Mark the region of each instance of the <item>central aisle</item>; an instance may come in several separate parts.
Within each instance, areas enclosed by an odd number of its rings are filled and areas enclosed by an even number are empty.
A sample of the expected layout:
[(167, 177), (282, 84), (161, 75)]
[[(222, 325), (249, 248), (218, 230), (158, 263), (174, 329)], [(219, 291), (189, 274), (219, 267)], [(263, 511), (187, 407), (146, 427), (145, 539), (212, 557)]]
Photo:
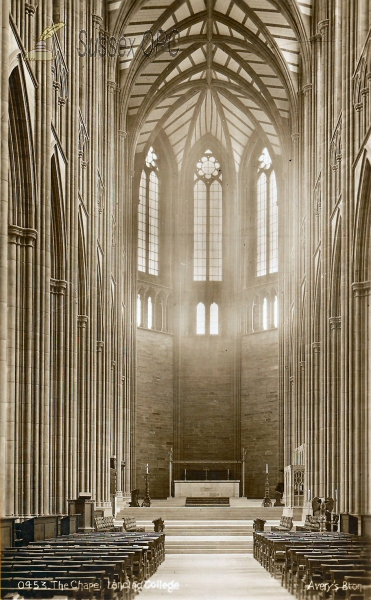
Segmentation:
[[(213, 554), (209, 555), (191, 554), (167, 554), (164, 562), (153, 577), (147, 581), (138, 598), (149, 598), (154, 600), (158, 598), (172, 598), (176, 600), (231, 600), (244, 599), (259, 600), (264, 599), (293, 600), (293, 596), (280, 586), (280, 582), (270, 576), (251, 554)], [(174, 588), (171, 592), (167, 589), (169, 585)]]

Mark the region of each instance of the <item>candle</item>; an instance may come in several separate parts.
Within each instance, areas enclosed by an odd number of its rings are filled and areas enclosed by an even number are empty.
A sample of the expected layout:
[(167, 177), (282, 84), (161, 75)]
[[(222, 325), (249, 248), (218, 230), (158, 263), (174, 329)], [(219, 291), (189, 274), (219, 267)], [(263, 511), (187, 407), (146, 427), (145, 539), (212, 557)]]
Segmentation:
[(308, 502), (310, 502), (311, 498), (311, 491), (312, 490), (308, 489)]
[(148, 464), (146, 466), (146, 473), (148, 474), (149, 473)]
[(268, 464), (266, 464), (266, 472), (268, 475)]

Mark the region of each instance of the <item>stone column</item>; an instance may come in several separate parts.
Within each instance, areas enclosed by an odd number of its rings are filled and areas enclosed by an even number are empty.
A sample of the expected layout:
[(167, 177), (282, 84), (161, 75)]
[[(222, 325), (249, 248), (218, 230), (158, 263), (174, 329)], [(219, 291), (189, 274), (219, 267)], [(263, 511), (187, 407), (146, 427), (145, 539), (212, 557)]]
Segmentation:
[(319, 381), (320, 385), (318, 411), (319, 444), (318, 460), (316, 460), (316, 471), (318, 478), (318, 493), (324, 494), (326, 485), (325, 476), (327, 468), (327, 412), (328, 392), (327, 388), (328, 366), (328, 309), (330, 282), (331, 241), (328, 230), (330, 221), (331, 208), (329, 200), (329, 179), (328, 175), (329, 159), (329, 143), (331, 136), (332, 125), (330, 98), (330, 86), (331, 64), (329, 50), (330, 39), (328, 18), (318, 23), (318, 30), (321, 37), (320, 45), (321, 51), (320, 74), (321, 92), (319, 108), (321, 123), (320, 151), (321, 161), (321, 209), (320, 213), (321, 231), (321, 280), (320, 335), (321, 345)]
[(354, 360), (354, 381), (352, 427), (352, 445), (349, 449), (350, 459), (353, 473), (352, 482), (352, 495), (348, 494), (352, 500), (349, 511), (355, 514), (371, 514), (370, 507), (370, 447), (369, 434), (370, 408), (371, 404), (370, 400), (371, 392), (369, 384), (370, 370), (370, 311), (371, 281), (352, 283), (354, 298)]
[(64, 448), (65, 426), (65, 389), (64, 385), (65, 363), (65, 333), (64, 329), (65, 319), (65, 293), (68, 283), (58, 280), (51, 280), (50, 288), (51, 294), (51, 322), (50, 326), (51, 336), (50, 381), (50, 435), (54, 442), (50, 454), (50, 493), (51, 501), (50, 508), (52, 513), (62, 513), (65, 509), (65, 461)]
[(293, 464), (293, 454), (296, 449), (301, 443), (299, 435), (299, 422), (300, 382), (299, 374), (300, 334), (301, 306), (301, 287), (295, 283), (301, 281), (300, 262), (301, 249), (300, 244), (300, 234), (301, 190), (300, 183), (301, 173), (299, 155), (299, 149), (300, 133), (292, 134), (293, 159), (292, 163), (293, 175), (292, 185), (294, 198), (292, 216), (292, 260), (294, 264), (294, 275), (293, 287), (294, 291), (292, 300), (294, 305), (294, 320), (292, 334), (293, 334), (292, 347), (293, 353), (291, 366), (292, 370), (291, 392), (292, 396), (291, 409), (291, 438), (290, 459), (287, 464)]
[(97, 451), (96, 474), (96, 493), (95, 497), (96, 503), (96, 508), (100, 508), (105, 498), (104, 488), (103, 484), (105, 471), (107, 471), (106, 460), (106, 422), (105, 397), (103, 393), (105, 376), (104, 361), (104, 341), (97, 341), (96, 346), (97, 357), (96, 362), (96, 386), (97, 408), (96, 422), (97, 434)]
[(330, 327), (330, 362), (330, 383), (329, 390), (330, 398), (329, 398), (327, 419), (328, 423), (328, 441), (327, 449), (329, 456), (326, 475), (326, 495), (334, 498), (335, 490), (338, 490), (339, 482), (339, 430), (340, 426), (339, 403), (340, 381), (340, 344), (341, 322), (341, 317), (332, 317), (329, 319)]
[(312, 479), (312, 448), (310, 440), (311, 424), (311, 372), (312, 360), (311, 343), (312, 327), (313, 271), (312, 261), (313, 235), (313, 214), (312, 199), (313, 177), (312, 172), (313, 132), (312, 85), (309, 83), (303, 87), (304, 132), (303, 141), (303, 203), (305, 214), (305, 238), (304, 242), (305, 262), (304, 266), (306, 279), (304, 309), (304, 322), (305, 354), (303, 358), (305, 362), (305, 367), (302, 371), (303, 383), (303, 408), (302, 412), (303, 426), (303, 439), (305, 443), (305, 498), (307, 499), (309, 489), (313, 490)]
[(311, 431), (310, 442), (312, 449), (312, 458), (313, 456), (312, 468), (313, 486), (312, 497), (321, 494), (325, 491), (320, 489), (320, 475), (319, 471), (320, 467), (320, 444), (321, 402), (321, 372), (320, 368), (321, 358), (321, 346), (320, 342), (313, 342), (312, 344), (313, 360), (312, 382), (313, 390), (312, 398)]
[(353, 147), (354, 133), (353, 78), (355, 59), (355, 27), (357, 8), (355, 3), (342, 3), (342, 14), (341, 18), (343, 46), (342, 51), (342, 134), (341, 191), (342, 195), (341, 214), (342, 219), (341, 260), (341, 314), (342, 318), (341, 337), (341, 406), (340, 410), (341, 420), (340, 455), (341, 456), (339, 506), (341, 513), (348, 513), (350, 508), (349, 499), (353, 492), (351, 488), (354, 475), (354, 471), (349, 458), (349, 450), (352, 446), (352, 425), (350, 420), (353, 410), (351, 399), (353, 385), (352, 360), (353, 348), (351, 336), (351, 321), (353, 310), (351, 292), (353, 242), (351, 233), (354, 221), (353, 209), (354, 201), (353, 169), (354, 151)]
[(88, 480), (87, 433), (87, 429), (89, 426), (87, 419), (87, 410), (86, 406), (87, 402), (86, 389), (86, 355), (87, 351), (86, 346), (87, 345), (86, 334), (87, 325), (89, 320), (87, 315), (78, 315), (78, 395), (79, 399), (78, 416), (78, 492), (88, 492)]
[(7, 310), (8, 276), (8, 176), (9, 172), (8, 131), (8, 116), (9, 110), (8, 106), (9, 48), (9, 20), (10, 0), (4, 0), (0, 4), (0, 95), (1, 116), (0, 129), (0, 310), (1, 316), (0, 327), (0, 454), (3, 458), (0, 462), (0, 516), (10, 515), (14, 513), (14, 497), (12, 493), (14, 486), (14, 474), (12, 470), (13, 460), (11, 452), (13, 439), (7, 447), (8, 428), (8, 419), (12, 422), (11, 398), (15, 398), (8, 391), (7, 349), (8, 335)]
[(76, 39), (77, 33), (80, 29), (80, 9), (79, 4), (66, 2), (66, 21), (69, 25), (65, 32), (68, 51), (69, 85), (69, 95), (66, 107), (66, 153), (68, 160), (66, 167), (66, 182), (65, 193), (67, 244), (66, 278), (68, 285), (65, 297), (65, 326), (66, 342), (65, 389), (66, 393), (65, 406), (65, 432), (64, 445), (65, 467), (65, 499), (64, 511), (67, 512), (67, 499), (77, 498), (79, 489), (78, 480), (78, 458), (79, 446), (77, 437), (78, 433), (78, 375), (77, 371), (78, 355), (78, 227), (79, 201), (79, 179), (82, 168), (80, 164), (79, 147), (79, 101), (80, 79), (83, 75), (80, 71), (80, 60), (76, 48)]

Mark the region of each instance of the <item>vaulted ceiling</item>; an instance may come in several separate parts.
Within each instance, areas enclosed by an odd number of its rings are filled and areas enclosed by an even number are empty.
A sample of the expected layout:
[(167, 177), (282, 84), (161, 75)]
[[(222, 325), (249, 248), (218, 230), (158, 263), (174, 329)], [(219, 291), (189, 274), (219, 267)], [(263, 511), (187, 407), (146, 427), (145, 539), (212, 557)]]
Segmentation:
[[(116, 33), (134, 39), (134, 51), (120, 58), (118, 64), (127, 106), (129, 129), (136, 132), (137, 152), (142, 152), (155, 138), (161, 129), (165, 132), (172, 146), (179, 169), (188, 150), (205, 134), (214, 135), (234, 159), (237, 171), (251, 136), (256, 133), (273, 155), (281, 156), (285, 142), (295, 126), (298, 88), (302, 83), (303, 62), (305, 58), (305, 45), (309, 37), (312, 0), (140, 0), (120, 2), (108, 1), (110, 26)], [(175, 56), (171, 56), (167, 45), (148, 56), (144, 55), (143, 48), (148, 48), (149, 35), (143, 47), (143, 32), (151, 30), (155, 38), (160, 29), (170, 32), (175, 28), (180, 34), (172, 49), (180, 47)]]

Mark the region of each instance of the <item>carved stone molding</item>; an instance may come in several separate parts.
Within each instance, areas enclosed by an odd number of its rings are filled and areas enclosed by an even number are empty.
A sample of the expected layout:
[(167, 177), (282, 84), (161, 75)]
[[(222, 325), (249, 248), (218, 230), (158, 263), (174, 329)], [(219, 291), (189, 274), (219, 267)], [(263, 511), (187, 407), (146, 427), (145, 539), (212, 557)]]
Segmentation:
[[(83, 158), (85, 153), (87, 143), (89, 139), (89, 137), (86, 125), (82, 115), (81, 110), (79, 112), (79, 146), (78, 148), (80, 157)], [(82, 164), (81, 162), (81, 166), (83, 166)]]

